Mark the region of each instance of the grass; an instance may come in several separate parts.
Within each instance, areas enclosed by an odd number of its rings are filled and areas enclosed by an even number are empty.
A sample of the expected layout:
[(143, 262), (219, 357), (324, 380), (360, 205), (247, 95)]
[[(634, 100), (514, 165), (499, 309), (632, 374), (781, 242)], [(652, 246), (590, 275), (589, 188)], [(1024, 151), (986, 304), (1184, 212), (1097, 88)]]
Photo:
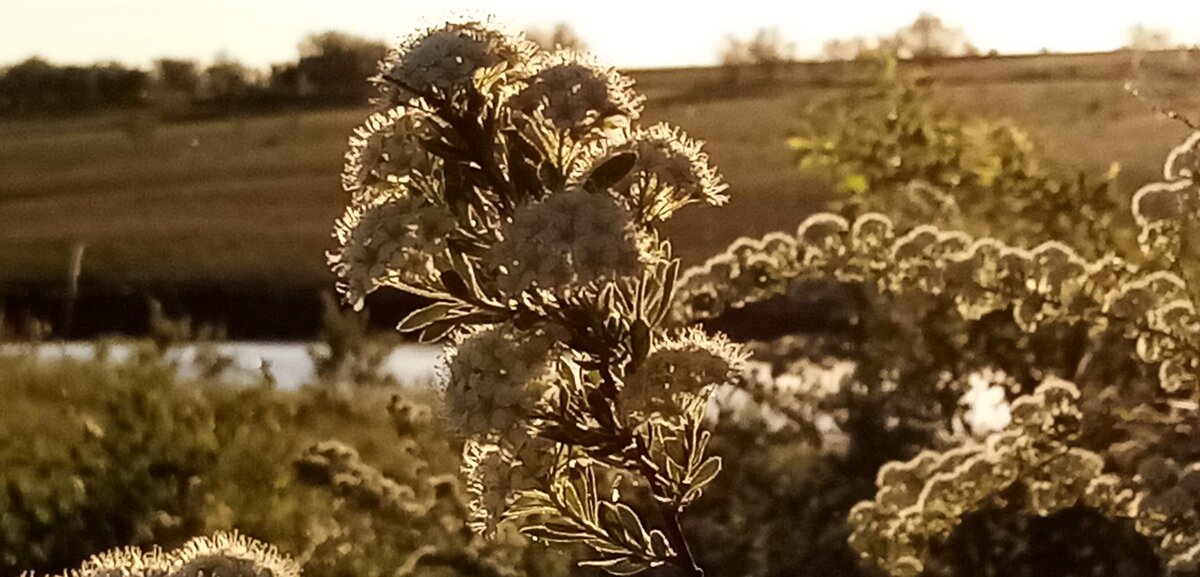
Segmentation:
[[(0, 122), (0, 286), (55, 287), (63, 285), (72, 244), (86, 243), (81, 282), (83, 288), (175, 285), (331, 287), (323, 255), (331, 246), (329, 232), (345, 201), (337, 183), (346, 136), (366, 113), (360, 108), (158, 126), (149, 137), (135, 138), (125, 128), (131, 120), (121, 115), (64, 120)], [(828, 198), (828, 185), (795, 169), (783, 140), (807, 108), (841, 89), (853, 71), (828, 64), (794, 66), (769, 85), (750, 84), (731, 89), (719, 69), (648, 71), (634, 74), (648, 97), (647, 121), (670, 120), (708, 143), (709, 152), (731, 186), (733, 201), (725, 210), (687, 209), (666, 229), (685, 261), (700, 260), (739, 236), (792, 228)], [(1187, 133), (1180, 125), (1163, 120), (1121, 88), (1129, 74), (1127, 54), (957, 60), (932, 68), (946, 102), (967, 114), (1009, 118), (1029, 130), (1053, 161), (1065, 167), (1099, 173), (1115, 160), (1125, 168), (1123, 183), (1129, 191), (1155, 177), (1164, 154)], [(1196, 91), (1176, 82), (1161, 96), (1184, 113), (1197, 109)]]

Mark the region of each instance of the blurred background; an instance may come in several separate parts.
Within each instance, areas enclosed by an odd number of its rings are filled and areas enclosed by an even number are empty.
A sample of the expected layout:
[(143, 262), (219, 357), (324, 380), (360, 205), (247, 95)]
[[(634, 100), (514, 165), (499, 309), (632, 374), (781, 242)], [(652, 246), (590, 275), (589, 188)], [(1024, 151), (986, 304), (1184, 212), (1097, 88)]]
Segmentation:
[[(1142, 81), (1174, 107), (1194, 106), (1195, 28), (1200, 9), (1181, 2), (1122, 3), (1084, 9), (1069, 3), (842, 2), (816, 9), (751, 2), (737, 5), (614, 2), (596, 10), (572, 3), (284, 2), (84, 0), (76, 2), (7, 0), (0, 45), (0, 292), (5, 330), (29, 333), (35, 326), (61, 339), (148, 332), (150, 299), (239, 340), (312, 339), (320, 328), (320, 294), (334, 286), (323, 255), (332, 245), (332, 223), (345, 205), (337, 181), (348, 134), (365, 116), (374, 64), (397, 37), (451, 15), (496, 15), (497, 21), (543, 42), (584, 48), (631, 74), (646, 97), (649, 120), (668, 120), (708, 143), (708, 151), (732, 187), (732, 205), (725, 211), (688, 210), (669, 231), (687, 265), (713, 254), (739, 236), (792, 228), (827, 199), (831, 184), (802, 169), (785, 141), (810, 119), (814, 107), (863, 83), (865, 73), (854, 58), (866, 50), (881, 49), (924, 71), (948, 106), (965, 115), (1011, 120), (1028, 132), (1049, 160), (1069, 168), (1101, 173), (1117, 161), (1129, 182), (1144, 182), (1181, 131), (1125, 91), (1128, 81)], [(376, 304), (376, 327), (390, 326), (409, 302)]]
[[(865, 116), (887, 122), (899, 99), (919, 99), (918, 117), (969, 136), (1003, 129), (1025, 162), (1067, 184), (1082, 175), (1105, 181), (1126, 216), (1129, 191), (1158, 177), (1163, 156), (1190, 131), (1181, 123), (1165, 121), (1163, 112), (1200, 113), (1200, 3), (1173, 1), (1108, 2), (857, 0), (821, 4), (767, 2), (420, 2), (280, 0), (4, 0), (0, 31), (0, 395), (0, 575), (24, 569), (58, 571), (110, 546), (175, 542), (199, 532), (234, 527), (271, 541), (308, 563), (312, 575), (385, 575), (432, 538), (445, 547), (475, 547), (458, 532), (361, 516), (352, 491), (338, 489), (330, 470), (361, 460), (443, 497), (436, 479), (456, 471), (456, 449), (439, 428), (429, 390), (438, 349), (401, 344), (390, 329), (420, 301), (394, 293), (372, 295), (363, 314), (339, 306), (326, 260), (334, 222), (347, 204), (338, 181), (347, 138), (368, 113), (369, 77), (390, 44), (412, 30), (461, 15), (489, 17), (548, 46), (582, 48), (629, 74), (647, 97), (645, 119), (670, 121), (701, 140), (730, 187), (731, 205), (720, 210), (688, 207), (666, 229), (685, 267), (702, 262), (740, 237), (786, 230), (878, 179), (868, 168), (850, 174), (813, 161), (814, 149)], [(777, 504), (831, 485), (816, 451), (800, 439), (771, 444), (734, 435), (727, 442), (759, 446), (742, 471), (768, 471), (755, 496), (729, 493), (693, 527), (718, 542), (735, 540), (734, 527), (766, 527), (738, 549), (707, 548), (720, 567), (754, 567), (753, 574), (858, 574), (838, 526), (860, 483), (825, 504), (795, 501), (796, 526), (761, 520)], [(797, 329), (768, 307), (713, 322), (740, 340), (769, 339)], [(565, 572), (555, 554), (513, 541), (487, 553), (532, 576)], [(362, 453), (305, 450), (334, 437)], [(975, 175), (1006, 170), (999, 164), (971, 168)]]

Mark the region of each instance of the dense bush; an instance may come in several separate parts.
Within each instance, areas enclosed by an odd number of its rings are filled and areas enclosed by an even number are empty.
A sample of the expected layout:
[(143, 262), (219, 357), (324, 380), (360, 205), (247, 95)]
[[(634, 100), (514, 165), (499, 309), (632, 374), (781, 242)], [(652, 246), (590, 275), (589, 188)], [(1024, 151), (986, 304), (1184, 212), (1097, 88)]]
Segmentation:
[[(1132, 196), (1132, 218), (1142, 254), (1123, 258), (1118, 234), (1085, 239), (1088, 255), (1056, 240), (1029, 248), (930, 224), (905, 224), (905, 217), (866, 212), (849, 219), (831, 213), (811, 217), (795, 232), (738, 241), (725, 253), (683, 275), (676, 316), (685, 323), (800, 291), (817, 279), (836, 282), (853, 295), (844, 330), (834, 334), (802, 334), (756, 349), (768, 366), (747, 387), (803, 429), (830, 417), (836, 427), (817, 435), (819, 444), (835, 437), (847, 443), (845, 452), (827, 451), (823, 459), (848, 488), (873, 478), (877, 487), (849, 512), (850, 544), (865, 559), (893, 574), (995, 574), (1192, 575), (1200, 548), (1194, 539), (1196, 493), (1190, 486), (1196, 462), (1196, 357), (1191, 219), (1196, 215), (1196, 135), (1168, 155), (1163, 182), (1147, 185)], [(806, 377), (805, 367), (837, 362), (854, 366), (846, 382), (830, 389)], [(964, 213), (980, 229), (990, 224), (1019, 240), (1038, 230), (1049, 235), (1054, 227), (1016, 219), (992, 222)], [(898, 189), (861, 189), (858, 195), (883, 210), (904, 203), (907, 181)], [(1036, 213), (1059, 214), (1061, 203), (1023, 194), (1010, 201)], [(933, 163), (911, 175), (922, 186), (946, 172), (945, 163)], [(856, 148), (840, 140), (824, 152), (834, 157)], [(1085, 221), (1089, 212), (1066, 213)], [(845, 510), (851, 499), (830, 505)]]
[[(390, 400), (395, 389), (370, 388), (343, 395), (323, 386), (285, 392), (262, 386), (223, 385), (220, 381), (179, 381), (151, 344), (146, 344), (128, 361), (37, 361), (30, 355), (0, 357), (0, 380), (5, 392), (0, 427), (0, 573), (12, 575), (24, 570), (51, 572), (77, 566), (91, 555), (118, 547), (159, 545), (174, 548), (196, 535), (234, 529), (272, 544), (305, 565), (305, 573), (318, 576), (390, 575), (430, 541), (402, 523), (365, 516), (353, 499), (331, 496), (324, 487), (309, 487), (298, 478), (294, 465), (313, 444), (333, 437), (358, 448), (363, 463), (379, 463), (382, 471), (401, 479), (452, 478), (457, 468), (457, 449), (444, 439), (422, 393), (405, 392), (406, 401)], [(416, 424), (400, 429), (386, 408), (392, 402), (404, 404)], [(503, 549), (519, 556), (524, 542)]]

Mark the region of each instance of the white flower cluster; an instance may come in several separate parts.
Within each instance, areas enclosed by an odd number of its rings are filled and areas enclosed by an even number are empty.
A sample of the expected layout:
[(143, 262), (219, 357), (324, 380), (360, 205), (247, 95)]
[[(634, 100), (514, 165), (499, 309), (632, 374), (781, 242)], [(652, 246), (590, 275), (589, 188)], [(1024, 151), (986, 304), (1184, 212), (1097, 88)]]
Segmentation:
[[(720, 459), (703, 455), (708, 436), (701, 433), (704, 402), (714, 386), (731, 381), (741, 356), (729, 342), (690, 332), (668, 339), (661, 325), (671, 306), (678, 267), (654, 227), (687, 203), (723, 204), (725, 188), (697, 143), (665, 125), (643, 130), (634, 125), (643, 104), (628, 78), (570, 51), (541, 52), (525, 42), (468, 22), (431, 29), (410, 38), (383, 63), (377, 80), (383, 106), (352, 136), (342, 181), (352, 203), (335, 232), (341, 247), (328, 256), (344, 295), (358, 307), (370, 292), (388, 285), (434, 301), (406, 317), (399, 327), (428, 341), (451, 337), (444, 365), (444, 399), (450, 419), (467, 440), (463, 454), (473, 529), (492, 535), (504, 518), (541, 540), (587, 544), (603, 555), (598, 562), (625, 572), (664, 564), (695, 565), (680, 537), (645, 531), (632, 507), (603, 500), (620, 518), (602, 515), (595, 468), (622, 467), (630, 474), (665, 481), (654, 488), (656, 503), (676, 503), (670, 517), (699, 496), (720, 471)], [(574, 500), (556, 497), (568, 468), (585, 482)], [(651, 419), (632, 425), (619, 414), (626, 402)], [(584, 532), (565, 530), (581, 516), (588, 518)]]
[(418, 32), (400, 44), (380, 65), (380, 76), (375, 80), (388, 105), (405, 103), (415, 98), (431, 96), (439, 99), (448, 100), (474, 87), (477, 72), (503, 64), (513, 67), (518, 66), (532, 54), (535, 48), (529, 41), (519, 36), (510, 36), (480, 22), (448, 23), (442, 27)]
[(1158, 542), (1160, 554), (1165, 560), (1167, 573), (1170, 577), (1194, 577), (1200, 573), (1200, 462), (1181, 467), (1175, 460), (1158, 456), (1153, 456), (1140, 463), (1136, 479), (1143, 490), (1133, 505), (1137, 530), (1143, 534), (1153, 537)]
[(657, 343), (634, 373), (626, 377), (621, 395), (624, 408), (641, 417), (673, 411), (689, 403), (679, 396), (707, 398), (715, 387), (733, 383), (742, 370), (745, 356), (741, 349), (722, 335), (710, 336), (697, 329), (690, 329), (677, 336)]
[(880, 469), (877, 478), (878, 491), (874, 501), (859, 503), (850, 511), (849, 522), (853, 531), (849, 541), (864, 559), (874, 560), (895, 577), (916, 577), (924, 570), (926, 555), (937, 541), (948, 537), (966, 514), (988, 506), (1018, 503), (1041, 517), (1080, 504), (1115, 513), (1126, 512), (1132, 493), (1121, 488), (1118, 477), (1102, 473), (1105, 462), (1095, 453), (1068, 445), (1080, 430), (1079, 393), (1072, 383), (1050, 378), (1031, 395), (1014, 401), (1010, 426), (989, 436), (984, 443), (973, 442), (944, 453), (925, 451), (910, 461), (889, 463)]
[(1095, 327), (1118, 326), (1136, 342), (1140, 360), (1159, 366), (1160, 382), (1165, 392), (1200, 395), (1200, 318), (1181, 278), (1171, 271), (1142, 272), (1119, 258), (1110, 256), (1089, 263), (1063, 243), (1047, 242), (1031, 250), (1008, 246), (994, 239), (972, 239), (964, 234), (922, 225), (896, 238), (889, 219), (877, 214), (864, 215), (851, 224), (837, 215), (821, 214), (806, 219), (790, 243), (775, 232), (759, 241), (741, 239), (724, 253), (683, 274), (674, 316), (682, 324), (719, 315), (724, 309), (784, 294), (795, 281), (826, 277), (844, 282), (867, 283), (887, 294), (925, 294), (951, 301), (963, 319), (976, 320), (991, 312), (1012, 308), (1015, 322), (1029, 333), (1048, 323), (1089, 323)]
[(552, 474), (556, 448), (554, 443), (533, 436), (527, 428), (515, 428), (502, 435), (468, 437), (463, 450), (462, 474), (466, 482), (471, 529), (487, 537), (494, 537), (512, 501), (519, 492), (544, 487)]
[(644, 99), (632, 90), (632, 81), (611, 68), (600, 67), (583, 55), (570, 51), (559, 51), (539, 56), (531, 65), (532, 73), (525, 78), (522, 85), (508, 101), (509, 106), (531, 117), (538, 119), (559, 132), (582, 133), (599, 126), (606, 119), (627, 121), (634, 120), (639, 116)]
[(631, 225), (629, 213), (608, 196), (579, 189), (574, 189), (553, 195), (543, 201), (521, 206), (501, 232), (502, 240), (493, 247), (487, 258), (489, 266), (496, 272), (497, 286), (505, 295), (514, 296), (531, 289), (542, 289), (555, 292), (604, 280), (614, 280), (637, 275), (640, 271), (641, 250), (637, 230)]
[(439, 271), (446, 261), (447, 238), (457, 227), (456, 221), (446, 208), (412, 195), (397, 196), (378, 196), (350, 209), (338, 222), (335, 233), (341, 247), (328, 255), (329, 264), (339, 279), (339, 288), (356, 309), (361, 308), (364, 297), (382, 286), (393, 286), (427, 295), (436, 285)]
[(675, 127), (660, 123), (647, 128), (626, 129), (589, 147), (575, 168), (574, 180), (585, 181), (589, 171), (620, 154), (632, 153), (636, 157), (633, 170), (613, 186), (612, 190), (642, 222), (665, 221), (676, 211), (689, 204), (698, 203), (720, 206), (728, 201), (727, 188), (716, 171), (709, 163), (708, 156), (702, 149), (702, 143), (691, 138)]
[(409, 175), (414, 171), (428, 173), (432, 171), (432, 160), (420, 146), (417, 136), (421, 134), (424, 122), (418, 113), (401, 108), (392, 108), (384, 111), (371, 114), (362, 126), (356, 127), (349, 141), (349, 148), (344, 157), (344, 166), (342, 176), (342, 188), (354, 198), (362, 196), (371, 197), (409, 182)]
[(468, 335), (448, 351), (445, 367), (446, 380), (444, 397), (449, 415), (460, 431), (468, 435), (502, 434), (522, 425), (552, 388), (554, 375), (553, 358), (554, 339), (543, 331), (523, 331), (509, 325), (498, 325)]
[[(217, 533), (210, 537), (198, 537), (190, 540), (177, 549), (166, 551), (156, 548), (146, 551), (131, 547), (104, 552), (87, 560), (78, 568), (67, 571), (60, 577), (191, 577), (202, 575), (229, 577), (299, 577), (302, 571), (296, 563), (279, 553), (277, 548), (235, 533)], [(25, 577), (34, 577), (31, 573)]]
[(1134, 218), (1141, 230), (1138, 239), (1142, 249), (1147, 255), (1173, 263), (1181, 257), (1182, 244), (1186, 234), (1185, 228), (1192, 225), (1200, 215), (1200, 132), (1196, 132), (1169, 154), (1164, 165), (1164, 182), (1149, 184), (1137, 191), (1132, 198), (1132, 209)]

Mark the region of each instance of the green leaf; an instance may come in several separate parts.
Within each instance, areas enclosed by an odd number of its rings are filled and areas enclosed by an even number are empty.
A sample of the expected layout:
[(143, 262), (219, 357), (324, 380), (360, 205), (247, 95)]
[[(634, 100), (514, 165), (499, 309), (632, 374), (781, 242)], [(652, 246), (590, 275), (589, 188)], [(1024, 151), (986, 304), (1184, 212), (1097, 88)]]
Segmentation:
[(431, 154), (445, 160), (452, 161), (464, 161), (469, 158), (466, 154), (446, 141), (439, 138), (427, 139), (421, 141), (421, 145)]
[(448, 270), (440, 272), (440, 278), (443, 285), (450, 295), (466, 302), (475, 302), (476, 296), (471, 290), (468, 284), (459, 272), (452, 270)]
[(856, 194), (866, 192), (869, 187), (869, 183), (865, 175), (859, 174), (854, 174), (846, 177), (843, 183), (843, 187), (848, 191)]
[(689, 475), (688, 482), (689, 487), (685, 496), (685, 501), (691, 501), (699, 497), (702, 493), (705, 487), (714, 480), (719, 473), (722, 465), (720, 457), (711, 457), (705, 461)]
[(538, 540), (554, 543), (569, 543), (590, 540), (593, 536), (583, 528), (570, 524), (558, 522), (549, 523), (526, 526), (520, 529), (521, 533)]
[(649, 541), (649, 537), (640, 518), (634, 510), (626, 505), (617, 502), (616, 508), (619, 518), (626, 535), (631, 538), (631, 542), (637, 544), (640, 549), (644, 550), (648, 547)]
[(579, 561), (578, 565), (585, 567), (593, 567), (600, 568), (613, 575), (634, 575), (642, 572), (649, 568), (647, 564), (633, 560), (628, 557), (613, 557), (603, 559)]
[(650, 532), (650, 550), (656, 558), (670, 558), (675, 554), (669, 543), (667, 536), (661, 530), (655, 529)]
[(652, 344), (652, 338), (651, 329), (648, 323), (643, 319), (638, 318), (632, 325), (630, 334), (632, 353), (632, 361), (635, 368), (640, 366), (643, 361), (648, 357)]
[(660, 294), (660, 299), (657, 303), (657, 309), (651, 317), (652, 323), (656, 326), (662, 322), (669, 312), (675, 296), (680, 266), (680, 261), (674, 258), (667, 267), (662, 280), (662, 288)]
[(624, 504), (602, 501), (599, 505), (601, 526), (612, 538), (634, 550), (645, 550), (648, 545), (649, 536), (645, 532), (644, 527), (640, 519), (634, 511)]
[(397, 326), (397, 330), (401, 332), (411, 332), (425, 327), (433, 323), (442, 319), (457, 308), (456, 303), (438, 302), (416, 310), (405, 317)]
[(461, 324), (459, 318), (451, 318), (438, 321), (430, 324), (421, 331), (418, 341), (424, 344), (433, 343), (439, 341)]
[(625, 152), (614, 156), (592, 170), (585, 185), (594, 190), (606, 190), (627, 176), (634, 166), (637, 159), (636, 154), (632, 152)]
[(571, 483), (565, 483), (563, 489), (562, 495), (569, 512), (573, 514), (577, 517), (588, 517), (587, 512), (575, 486)]

